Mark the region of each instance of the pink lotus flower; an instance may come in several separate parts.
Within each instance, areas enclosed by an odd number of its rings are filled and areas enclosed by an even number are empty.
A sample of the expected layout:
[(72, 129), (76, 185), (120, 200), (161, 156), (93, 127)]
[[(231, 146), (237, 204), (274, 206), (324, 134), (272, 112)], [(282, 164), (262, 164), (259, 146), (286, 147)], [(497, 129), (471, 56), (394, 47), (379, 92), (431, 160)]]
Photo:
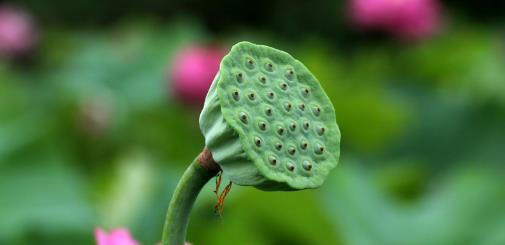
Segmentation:
[(27, 13), (21, 9), (9, 6), (0, 6), (0, 56), (16, 57), (23, 56), (30, 52), (36, 43), (37, 39), (36, 29), (32, 20), (28, 13)]
[(97, 244), (98, 245), (139, 245), (139, 243), (133, 239), (128, 230), (123, 228), (118, 228), (120, 229), (114, 229), (108, 234), (104, 231), (101, 229), (96, 229), (95, 232), (95, 237)]
[(226, 53), (224, 50), (218, 48), (199, 46), (193, 46), (182, 50), (176, 57), (175, 57), (171, 71), (171, 83), (175, 97), (184, 103), (200, 106), (203, 105), (207, 92), (215, 76), (219, 69), (220, 61)]
[(434, 34), (439, 29), (441, 22), (440, 6), (436, 0), (350, 0), (350, 12), (352, 22), (362, 29), (373, 29), (388, 32), (402, 39), (413, 40), (417, 40), (426, 38)]
[[(114, 229), (108, 234), (103, 230), (99, 228), (95, 230), (95, 237), (97, 244), (98, 245), (140, 245), (138, 242), (133, 239), (130, 233), (127, 229), (123, 228), (120, 228)], [(186, 242), (185, 245), (193, 245), (191, 244)], [(160, 243), (156, 245), (161, 245), (161, 243)]]

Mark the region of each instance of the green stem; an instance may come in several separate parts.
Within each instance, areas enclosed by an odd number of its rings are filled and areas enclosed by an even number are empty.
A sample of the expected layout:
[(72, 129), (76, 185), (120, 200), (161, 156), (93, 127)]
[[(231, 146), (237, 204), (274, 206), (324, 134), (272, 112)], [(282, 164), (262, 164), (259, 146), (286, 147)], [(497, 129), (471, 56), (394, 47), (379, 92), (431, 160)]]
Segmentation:
[(169, 205), (163, 231), (162, 240), (162, 245), (184, 245), (185, 241), (186, 233), (189, 221), (189, 217), (194, 203), (199, 193), (203, 187), (210, 179), (216, 175), (216, 172), (205, 169), (200, 165), (200, 157), (197, 157), (186, 170), (180, 180), (176, 188)]

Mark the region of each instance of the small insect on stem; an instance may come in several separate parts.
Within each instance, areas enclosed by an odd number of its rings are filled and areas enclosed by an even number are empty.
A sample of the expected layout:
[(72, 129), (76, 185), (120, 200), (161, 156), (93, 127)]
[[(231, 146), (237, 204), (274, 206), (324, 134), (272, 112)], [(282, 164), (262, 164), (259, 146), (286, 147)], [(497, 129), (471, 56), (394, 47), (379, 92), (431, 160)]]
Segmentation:
[(226, 186), (218, 197), (217, 203), (216, 204), (214, 208), (215, 213), (220, 216), (222, 216), (224, 211), (224, 202), (226, 197), (230, 191), (232, 186), (232, 182), (230, 181)]
[(216, 174), (215, 190), (213, 191), (215, 194), (217, 198), (219, 198), (218, 194), (219, 188), (221, 184), (222, 180), (222, 171), (219, 171), (217, 175)]

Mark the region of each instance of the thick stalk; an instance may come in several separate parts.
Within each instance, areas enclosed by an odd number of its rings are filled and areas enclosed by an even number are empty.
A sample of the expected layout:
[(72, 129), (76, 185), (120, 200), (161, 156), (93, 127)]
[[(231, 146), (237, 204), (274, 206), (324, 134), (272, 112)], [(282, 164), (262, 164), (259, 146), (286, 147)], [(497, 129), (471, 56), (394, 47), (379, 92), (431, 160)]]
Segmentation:
[(163, 231), (162, 240), (162, 245), (184, 245), (190, 214), (195, 201), (199, 193), (203, 187), (210, 179), (216, 175), (220, 168), (214, 163), (210, 154), (206, 148), (188, 167), (179, 181), (169, 205)]

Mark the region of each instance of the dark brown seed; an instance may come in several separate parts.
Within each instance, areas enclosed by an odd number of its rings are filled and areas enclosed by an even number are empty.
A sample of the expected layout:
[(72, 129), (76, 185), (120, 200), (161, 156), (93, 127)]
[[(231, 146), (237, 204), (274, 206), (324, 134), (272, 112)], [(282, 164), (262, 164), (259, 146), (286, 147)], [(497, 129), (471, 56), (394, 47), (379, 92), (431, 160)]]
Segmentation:
[(304, 129), (308, 129), (310, 125), (309, 126), (309, 122), (305, 122), (303, 125)]
[(302, 142), (301, 147), (303, 149), (307, 149), (308, 145), (308, 143), (304, 142)]
[(282, 89), (285, 90), (287, 89), (288, 85), (286, 83), (282, 83), (281, 86)]
[(277, 143), (276, 142), (275, 147), (277, 150), (281, 150), (282, 148), (282, 144), (281, 143)]
[(265, 82), (266, 84), (266, 77), (262, 77), (264, 76), (260, 77), (260, 82), (264, 84)]
[(274, 98), (275, 95), (274, 92), (270, 91), (268, 94), (269, 99), (270, 98)]
[(289, 163), (288, 162), (287, 168), (289, 171), (293, 171), (295, 168), (293, 164)]
[(250, 93), (249, 95), (249, 99), (251, 100), (255, 100), (255, 94), (254, 93)]
[(303, 103), (299, 105), (299, 107), (302, 111), (305, 110), (305, 103), (304, 105)]
[(280, 127), (278, 127), (277, 132), (280, 136), (281, 135), (284, 133), (284, 128)]

